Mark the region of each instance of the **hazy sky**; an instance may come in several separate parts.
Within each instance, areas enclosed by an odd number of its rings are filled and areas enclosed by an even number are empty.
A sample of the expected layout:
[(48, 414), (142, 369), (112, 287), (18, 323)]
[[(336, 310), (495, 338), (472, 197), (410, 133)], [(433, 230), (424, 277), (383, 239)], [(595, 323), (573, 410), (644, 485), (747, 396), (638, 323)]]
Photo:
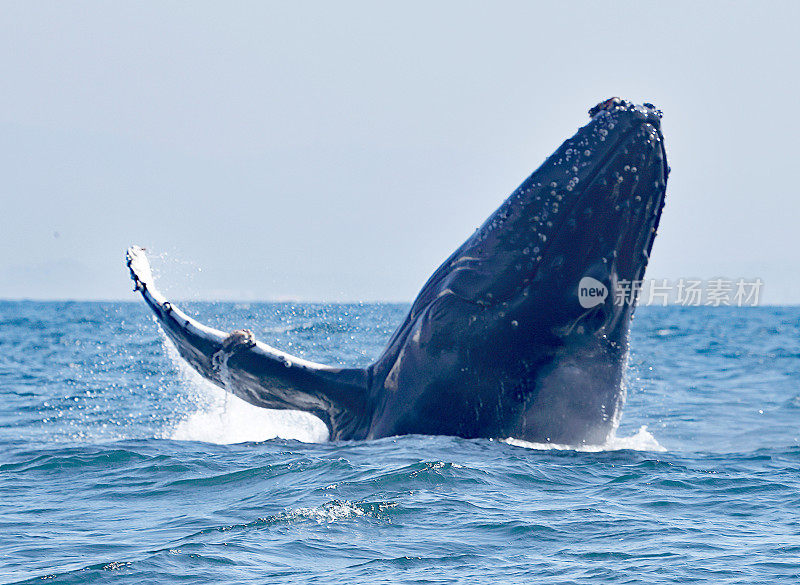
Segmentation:
[(550, 152), (588, 120), (587, 108), (612, 95), (654, 103), (664, 111), (663, 128), (672, 169), (664, 212), (648, 277), (762, 277), (769, 302), (800, 302), (798, 156), (800, 76), (800, 2), (555, 2), (217, 2), (4, 2), (0, 4), (0, 243), (0, 298), (132, 298), (123, 252), (132, 242), (151, 249), (163, 289), (175, 297), (206, 298), (353, 300), (411, 300), (427, 277)]

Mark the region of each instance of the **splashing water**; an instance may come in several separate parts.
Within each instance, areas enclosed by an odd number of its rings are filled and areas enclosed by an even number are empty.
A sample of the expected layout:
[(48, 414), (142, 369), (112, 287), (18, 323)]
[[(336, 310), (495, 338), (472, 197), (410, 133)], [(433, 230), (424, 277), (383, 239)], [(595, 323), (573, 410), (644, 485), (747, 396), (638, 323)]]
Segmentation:
[[(185, 387), (192, 397), (197, 409), (181, 419), (167, 437), (174, 440), (197, 441), (219, 444), (231, 444), (247, 442), (258, 442), (277, 438), (292, 439), (308, 443), (326, 442), (329, 437), (327, 428), (321, 420), (306, 412), (267, 409), (251, 405), (204, 379), (183, 360), (167, 337), (161, 332), (162, 342), (175, 368), (179, 371)], [(667, 451), (648, 430), (645, 424), (631, 437), (618, 437), (615, 431), (604, 445), (590, 445), (578, 446), (530, 442), (510, 437), (503, 442), (511, 445), (537, 450), (573, 450), (581, 452), (593, 452), (627, 450), (657, 452)]]
[(276, 438), (291, 439), (309, 443), (328, 441), (328, 430), (323, 422), (309, 413), (292, 411), (266, 409), (252, 405), (205, 380), (188, 365), (179, 355), (173, 344), (161, 333), (163, 344), (174, 366), (180, 373), (184, 387), (190, 395), (197, 410), (185, 415), (168, 434), (168, 438), (176, 440), (197, 441), (220, 444), (231, 444), (247, 442), (259, 442)]
[[(308, 443), (319, 443), (329, 440), (328, 428), (316, 417), (306, 412), (266, 409), (252, 405), (207, 381), (191, 368), (179, 355), (176, 348), (159, 328), (163, 346), (173, 365), (178, 371), (185, 387), (197, 409), (180, 420), (167, 436), (174, 440), (197, 441), (219, 444), (231, 444), (247, 442), (259, 442), (276, 438), (297, 440)], [(537, 450), (573, 450), (581, 452), (593, 452), (627, 450), (657, 452), (667, 451), (643, 424), (633, 436), (618, 437), (615, 430), (604, 445), (589, 445), (579, 446), (530, 442), (510, 437), (503, 441), (510, 445)], [(223, 362), (222, 367), (227, 370), (227, 364)]]
[(228, 395), (222, 390), (202, 381), (202, 386), (197, 388), (198, 394), (204, 393), (205, 402), (199, 405), (199, 409), (179, 422), (168, 437), (175, 440), (199, 441), (220, 444), (230, 444), (248, 442), (258, 442), (276, 438), (291, 439), (311, 443), (328, 441), (328, 433), (324, 423), (311, 414), (294, 411), (281, 411), (265, 409), (251, 405), (238, 398)]

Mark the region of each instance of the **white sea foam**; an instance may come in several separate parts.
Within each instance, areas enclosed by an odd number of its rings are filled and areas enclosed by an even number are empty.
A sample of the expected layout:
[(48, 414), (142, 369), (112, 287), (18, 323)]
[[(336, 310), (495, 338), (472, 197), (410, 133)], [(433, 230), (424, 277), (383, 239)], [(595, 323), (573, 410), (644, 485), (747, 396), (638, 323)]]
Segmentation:
[(262, 441), (276, 438), (293, 439), (305, 442), (325, 442), (328, 438), (328, 429), (322, 421), (310, 414), (304, 412), (266, 409), (254, 406), (234, 396), (205, 380), (181, 359), (173, 345), (165, 339), (164, 344), (172, 361), (180, 372), (185, 386), (191, 397), (192, 410), (183, 416), (166, 436), (175, 440), (199, 441), (221, 444)]
[[(284, 411), (265, 409), (251, 405), (233, 396), (228, 396), (227, 399), (218, 397), (201, 406), (196, 412), (191, 413), (178, 423), (171, 433), (170, 438), (177, 440), (188, 440), (222, 444), (262, 441), (275, 438), (293, 439), (305, 442), (325, 442), (328, 437), (327, 429), (322, 421), (307, 413), (292, 411)], [(205, 391), (209, 393), (224, 393), (224, 391), (212, 387)]]
[(505, 442), (512, 445), (537, 450), (572, 450), (582, 452), (594, 452), (624, 450), (629, 450), (655, 452), (665, 452), (666, 450), (648, 430), (646, 426), (642, 426), (634, 435), (627, 437), (618, 437), (615, 432), (604, 445), (591, 445), (575, 446), (552, 443), (542, 443), (530, 442), (508, 437)]
[(365, 512), (363, 508), (348, 501), (332, 501), (315, 508), (298, 508), (286, 514), (287, 519), (307, 519), (312, 520), (320, 524), (333, 522), (344, 519), (364, 516)]

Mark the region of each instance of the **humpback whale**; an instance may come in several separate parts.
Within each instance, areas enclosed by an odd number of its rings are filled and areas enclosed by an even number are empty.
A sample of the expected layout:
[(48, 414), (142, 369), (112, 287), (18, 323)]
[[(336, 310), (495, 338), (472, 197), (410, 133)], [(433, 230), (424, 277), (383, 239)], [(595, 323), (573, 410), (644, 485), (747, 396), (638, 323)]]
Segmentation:
[(613, 293), (643, 278), (663, 208), (668, 170), (660, 124), (661, 112), (650, 104), (638, 105), (613, 97), (589, 110), (590, 121), (562, 144), (429, 278), (379, 358), (367, 368), (330, 367), (292, 356), (257, 340), (248, 329), (227, 333), (202, 325), (171, 304), (156, 288), (145, 252), (135, 245), (127, 251), (127, 262), (134, 284), (183, 359), (208, 380), (257, 407), (308, 411), (326, 423), (331, 440), (359, 440), (406, 434), (452, 435), (468, 438), (506, 438), (575, 445), (604, 443), (617, 426), (625, 398), (623, 374), (627, 358), (629, 329), (636, 302), (636, 287), (627, 299)]

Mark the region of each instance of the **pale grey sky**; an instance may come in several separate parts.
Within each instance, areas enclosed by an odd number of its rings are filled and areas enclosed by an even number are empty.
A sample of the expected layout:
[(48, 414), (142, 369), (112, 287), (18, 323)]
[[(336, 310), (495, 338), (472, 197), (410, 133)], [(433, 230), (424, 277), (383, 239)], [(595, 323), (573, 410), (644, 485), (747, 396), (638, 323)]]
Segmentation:
[(22, 2), (0, 3), (0, 237), (0, 298), (132, 298), (122, 254), (132, 242), (152, 249), (163, 289), (176, 297), (207, 298), (350, 300), (411, 300), (430, 273), (557, 145), (588, 120), (587, 108), (612, 95), (654, 103), (664, 111), (663, 127), (673, 174), (648, 277), (762, 277), (768, 302), (800, 303), (797, 241), (800, 204), (796, 177), (800, 124), (795, 110), (800, 92), (800, 3), (794, 2), (325, 2), (130, 2)]

